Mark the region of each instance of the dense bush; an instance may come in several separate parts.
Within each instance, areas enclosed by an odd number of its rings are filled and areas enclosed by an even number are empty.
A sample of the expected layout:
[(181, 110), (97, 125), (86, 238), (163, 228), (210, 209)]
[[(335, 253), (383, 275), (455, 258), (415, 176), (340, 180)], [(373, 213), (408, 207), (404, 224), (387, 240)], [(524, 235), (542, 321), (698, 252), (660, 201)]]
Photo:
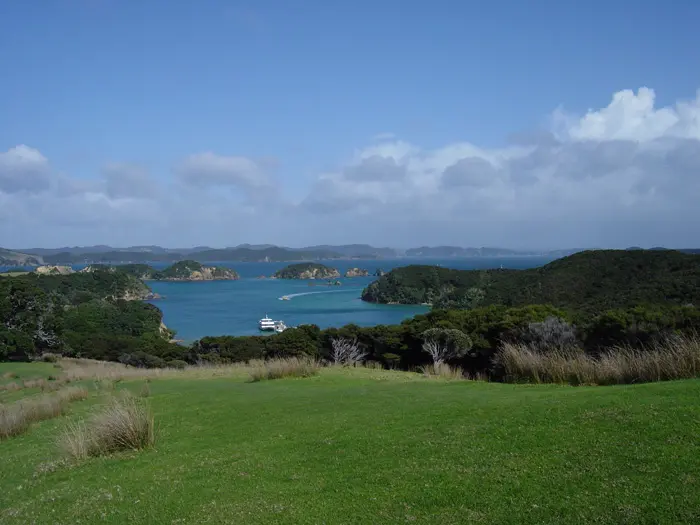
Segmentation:
[(522, 306), (530, 304), (552, 304), (571, 313), (582, 312), (590, 315), (610, 309), (625, 308), (642, 304), (658, 304), (669, 305), (700, 304), (700, 256), (670, 250), (664, 251), (595, 250), (579, 253), (556, 260), (542, 267), (522, 270), (458, 270), (433, 266), (408, 266), (395, 269), (368, 286), (363, 293), (363, 299), (370, 302), (415, 304), (429, 303), (439, 308), (474, 308), (490, 305)]

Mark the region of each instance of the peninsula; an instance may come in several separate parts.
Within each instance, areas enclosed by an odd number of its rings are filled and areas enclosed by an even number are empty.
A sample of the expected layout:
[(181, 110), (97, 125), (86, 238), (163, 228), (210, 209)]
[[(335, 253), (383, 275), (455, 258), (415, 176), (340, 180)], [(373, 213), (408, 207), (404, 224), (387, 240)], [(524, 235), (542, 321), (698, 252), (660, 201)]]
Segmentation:
[(497, 304), (513, 307), (535, 304), (547, 304), (573, 311), (599, 311), (631, 305), (656, 304), (679, 305), (700, 304), (700, 256), (673, 251), (645, 251), (602, 250), (581, 252), (552, 262), (542, 267), (523, 270), (457, 270), (433, 266), (412, 265), (395, 269), (373, 282), (363, 291), (362, 299), (368, 302), (388, 304), (431, 304), (437, 308), (465, 308), (469, 309)]

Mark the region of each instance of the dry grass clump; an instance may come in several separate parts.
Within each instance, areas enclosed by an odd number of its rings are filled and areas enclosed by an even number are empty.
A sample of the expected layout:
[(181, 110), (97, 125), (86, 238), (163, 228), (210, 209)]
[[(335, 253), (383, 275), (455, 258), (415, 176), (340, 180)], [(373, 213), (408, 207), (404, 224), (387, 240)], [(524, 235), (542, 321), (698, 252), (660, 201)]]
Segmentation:
[(70, 387), (51, 394), (23, 399), (7, 405), (0, 405), (0, 439), (18, 435), (26, 431), (32, 423), (57, 417), (64, 413), (69, 403), (87, 398), (88, 394), (87, 389), (80, 387)]
[(466, 379), (462, 368), (458, 367), (454, 367), (444, 362), (440, 362), (423, 366), (419, 369), (426, 377), (450, 380), (461, 380)]
[(249, 363), (250, 369), (249, 374), (252, 382), (290, 377), (307, 377), (312, 376), (318, 373), (320, 366), (318, 362), (313, 359), (304, 357), (300, 358), (294, 357), (293, 358), (277, 359), (272, 359), (264, 361), (252, 361)]
[(640, 349), (625, 347), (615, 347), (597, 357), (587, 355), (580, 348), (562, 349), (543, 352), (525, 345), (504, 344), (499, 353), (498, 359), (505, 369), (509, 381), (529, 381), (537, 383), (566, 383), (574, 385), (604, 385), (659, 381), (700, 377), (700, 339), (696, 337), (678, 337), (670, 338), (646, 348)]
[(138, 450), (150, 447), (155, 443), (155, 429), (154, 420), (149, 407), (143, 400), (125, 392), (125, 394), (111, 399), (110, 403), (86, 422), (82, 421), (68, 425), (59, 439), (59, 446), (66, 455), (76, 460), (84, 459), (93, 456), (99, 456), (125, 450)]
[(40, 378), (33, 379), (25, 380), (22, 382), (24, 388), (30, 389), (35, 388), (44, 389), (47, 383), (46, 379)]
[(23, 386), (15, 382), (11, 382), (3, 385), (0, 385), (0, 391), (16, 391), (20, 390), (24, 387)]
[(139, 393), (139, 396), (143, 398), (150, 397), (151, 393), (150, 387), (148, 382), (147, 382), (142, 385), (142, 386)]
[(13, 372), (5, 372), (2, 376), (3, 379), (16, 379), (19, 377), (17, 373)]

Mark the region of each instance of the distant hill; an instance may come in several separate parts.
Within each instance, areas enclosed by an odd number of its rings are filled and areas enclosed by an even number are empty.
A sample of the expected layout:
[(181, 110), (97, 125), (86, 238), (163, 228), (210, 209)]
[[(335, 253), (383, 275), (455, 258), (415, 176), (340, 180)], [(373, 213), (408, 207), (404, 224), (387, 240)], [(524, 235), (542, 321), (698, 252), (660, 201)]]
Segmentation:
[(409, 257), (450, 258), (489, 257), (530, 256), (550, 256), (559, 257), (569, 255), (581, 251), (580, 249), (571, 249), (549, 250), (540, 251), (536, 250), (516, 250), (504, 248), (490, 247), (483, 247), (479, 248), (473, 247), (441, 246), (432, 247), (425, 246), (406, 250), (405, 255)]
[[(515, 250), (506, 248), (490, 247), (427, 246), (403, 250), (386, 247), (376, 247), (366, 244), (328, 245), (318, 245), (299, 248), (277, 246), (270, 244), (241, 244), (237, 246), (220, 249), (203, 246), (187, 248), (166, 248), (155, 245), (149, 245), (118, 248), (102, 245), (79, 247), (14, 249), (12, 252), (42, 257), (50, 264), (174, 262), (180, 260), (193, 258), (205, 261), (294, 261), (349, 258), (362, 259), (371, 259), (409, 257), (440, 258), (501, 257), (520, 256), (544, 256), (554, 258), (567, 256), (585, 250), (581, 249), (536, 250)], [(686, 253), (700, 253), (700, 249), (679, 249)], [(668, 248), (656, 247), (652, 251), (664, 251)], [(642, 250), (639, 246), (627, 249)]]
[(343, 258), (340, 254), (328, 251), (301, 251), (272, 247), (259, 249), (247, 248), (206, 249), (192, 253), (172, 252), (134, 251), (112, 251), (97, 253), (83, 253), (63, 252), (45, 255), (44, 259), (47, 264), (90, 264), (95, 263), (102, 264), (168, 262), (173, 262), (193, 258), (200, 262), (218, 262), (225, 261), (248, 262), (266, 262), (307, 261)]
[(0, 248), (0, 266), (34, 266), (43, 264), (43, 257), (21, 252), (19, 252)]
[(542, 267), (524, 270), (456, 270), (439, 267), (415, 265), (394, 269), (363, 290), (362, 299), (369, 302), (413, 304), (430, 303), (439, 308), (470, 308), (495, 304), (510, 306), (521, 306), (531, 304), (549, 304), (574, 311), (599, 311), (648, 303), (685, 305), (689, 304), (700, 305), (700, 256), (668, 250), (656, 251), (599, 250), (582, 252), (556, 260)]
[(346, 257), (357, 258), (394, 258), (401, 254), (398, 250), (391, 248), (378, 248), (365, 244), (351, 244), (349, 245), (323, 245), (311, 246), (299, 249), (299, 251), (323, 251), (337, 253)]

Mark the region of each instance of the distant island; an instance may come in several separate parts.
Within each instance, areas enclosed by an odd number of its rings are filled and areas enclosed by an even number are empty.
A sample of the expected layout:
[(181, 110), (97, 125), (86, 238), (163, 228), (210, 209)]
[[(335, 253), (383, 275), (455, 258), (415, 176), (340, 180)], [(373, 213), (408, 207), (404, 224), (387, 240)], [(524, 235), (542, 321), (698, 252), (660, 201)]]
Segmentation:
[(150, 278), (151, 280), (170, 281), (202, 281), (225, 280), (238, 280), (240, 277), (238, 273), (233, 270), (227, 268), (214, 266), (204, 266), (199, 262), (192, 260), (184, 260), (176, 263), (161, 271), (155, 271)]
[(162, 270), (158, 270), (146, 264), (131, 264), (116, 266), (112, 266), (97, 264), (88, 266), (76, 272), (70, 266), (46, 265), (37, 267), (33, 273), (41, 275), (69, 275), (75, 273), (117, 272), (129, 275), (141, 280), (172, 281), (202, 281), (225, 280), (236, 280), (240, 278), (237, 272), (228, 268), (213, 266), (205, 266), (195, 260), (184, 260), (176, 263)]
[(328, 279), (340, 277), (340, 274), (337, 269), (326, 266), (322, 264), (314, 263), (301, 263), (290, 265), (274, 273), (272, 277), (276, 279), (297, 279), (301, 280), (324, 279)]
[(356, 268), (350, 268), (345, 272), (344, 277), (348, 278), (359, 277), (365, 277), (369, 275), (369, 274), (368, 270), (364, 269)]
[(368, 286), (362, 293), (362, 299), (368, 302), (390, 304), (430, 304), (437, 308), (475, 308), (497, 304), (513, 307), (535, 304), (549, 304), (572, 311), (599, 311), (631, 305), (657, 304), (684, 305), (700, 305), (700, 256), (673, 251), (603, 250), (583, 252), (556, 260), (542, 267), (523, 270), (457, 270), (433, 266), (413, 265), (394, 269)]

